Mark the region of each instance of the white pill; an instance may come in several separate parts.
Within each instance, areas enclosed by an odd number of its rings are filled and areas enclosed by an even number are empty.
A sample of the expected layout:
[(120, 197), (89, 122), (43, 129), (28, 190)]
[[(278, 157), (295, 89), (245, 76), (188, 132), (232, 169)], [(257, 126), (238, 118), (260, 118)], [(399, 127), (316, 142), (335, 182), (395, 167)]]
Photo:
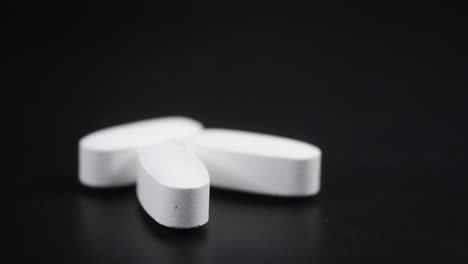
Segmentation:
[(209, 187), (210, 181), (208, 171), (202, 162), (191, 152), (181, 144), (171, 143), (165, 143), (141, 149), (139, 153), (138, 160), (137, 196), (140, 203), (146, 212), (156, 221), (165, 226), (175, 228), (192, 228), (201, 226), (208, 222), (209, 214)]
[(212, 186), (235, 190), (262, 194), (282, 196), (308, 196), (317, 194), (320, 189), (321, 152), (319, 148), (307, 143), (287, 138), (255, 133), (221, 129), (209, 129), (188, 139), (187, 145), (205, 164), (210, 174), (210, 179)]
[(94, 132), (82, 138), (79, 142), (79, 180), (84, 185), (92, 187), (116, 187), (134, 184), (136, 180), (136, 170), (137, 152), (139, 148), (160, 142), (171, 140), (181, 140), (200, 132), (203, 126), (197, 121), (183, 117), (166, 117), (140, 121), (108, 128)]

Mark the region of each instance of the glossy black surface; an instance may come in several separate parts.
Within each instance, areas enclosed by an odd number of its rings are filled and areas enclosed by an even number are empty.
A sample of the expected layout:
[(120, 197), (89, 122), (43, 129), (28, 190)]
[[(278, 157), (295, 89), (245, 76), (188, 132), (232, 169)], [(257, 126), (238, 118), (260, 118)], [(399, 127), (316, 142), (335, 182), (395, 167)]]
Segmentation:
[[(465, 16), (462, 8), (438, 6), (410, 8), (406, 6), (380, 7), (304, 7), (291, 3), (287, 6), (270, 4), (233, 7), (190, 5), (167, 7), (149, 6), (138, 8), (113, 3), (105, 6), (93, 5), (65, 6), (59, 5), (23, 6), (8, 14), (9, 23), (16, 31), (10, 42), (9, 68), (15, 69), (15, 98), (7, 103), (14, 113), (13, 132), (18, 139), (16, 160), (20, 163), (14, 173), (3, 175), (2, 253), (10, 263), (208, 263), (468, 263), (467, 205), (468, 200), (467, 157), (467, 60)], [(210, 222), (199, 230), (184, 231), (167, 229), (152, 221), (138, 205), (133, 187), (114, 190), (92, 190), (80, 186), (77, 179), (77, 143), (80, 137), (97, 129), (134, 120), (175, 114), (191, 116), (209, 127), (221, 127), (261, 132), (296, 138), (315, 144), (323, 150), (323, 186), (319, 196), (307, 199), (283, 199), (211, 189)]]

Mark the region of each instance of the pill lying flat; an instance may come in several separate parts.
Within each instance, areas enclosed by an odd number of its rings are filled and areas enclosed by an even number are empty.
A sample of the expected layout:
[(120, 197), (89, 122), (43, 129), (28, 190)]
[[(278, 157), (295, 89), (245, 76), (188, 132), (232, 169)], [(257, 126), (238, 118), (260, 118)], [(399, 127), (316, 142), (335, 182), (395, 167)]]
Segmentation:
[(284, 196), (309, 196), (318, 193), (320, 189), (321, 152), (319, 148), (307, 143), (291, 139), (262, 134), (222, 129), (208, 129), (203, 132), (192, 137), (187, 140), (187, 146), (203, 161), (209, 172), (212, 186), (235, 190), (262, 194)]
[(207, 169), (201, 161), (191, 152), (181, 144), (171, 143), (165, 143), (141, 149), (138, 156), (138, 161), (137, 196), (140, 203), (146, 212), (156, 221), (165, 226), (175, 228), (192, 228), (201, 226), (208, 222), (209, 206), (209, 185), (210, 181)]
[(160, 142), (171, 140), (181, 140), (200, 132), (203, 126), (197, 121), (183, 117), (167, 117), (141, 121), (108, 128), (94, 132), (82, 138), (79, 142), (79, 179), (82, 184), (92, 187), (116, 187), (134, 184), (136, 180), (136, 170), (137, 152), (139, 148)]

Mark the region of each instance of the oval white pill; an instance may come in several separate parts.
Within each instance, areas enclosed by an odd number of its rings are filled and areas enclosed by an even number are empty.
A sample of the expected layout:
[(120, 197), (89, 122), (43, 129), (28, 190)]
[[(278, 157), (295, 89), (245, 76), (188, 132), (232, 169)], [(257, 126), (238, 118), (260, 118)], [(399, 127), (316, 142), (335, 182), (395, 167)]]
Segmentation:
[(182, 140), (197, 133), (202, 130), (202, 125), (198, 122), (192, 119), (183, 117), (165, 117), (135, 122), (103, 129), (92, 133), (82, 138), (79, 142), (79, 179), (82, 184), (92, 187), (116, 187), (134, 184), (136, 180), (136, 168), (137, 152), (139, 148), (160, 142), (171, 140)]
[(192, 228), (201, 226), (208, 222), (209, 215), (209, 185), (210, 181), (207, 169), (201, 161), (191, 152), (186, 148), (180, 144), (172, 143), (165, 143), (141, 149), (138, 158), (137, 196), (140, 203), (146, 212), (156, 221), (165, 226), (175, 228)]
[(320, 189), (321, 152), (319, 148), (307, 143), (287, 138), (256, 133), (222, 129), (208, 129), (187, 140), (187, 145), (205, 164), (208, 169), (212, 186), (235, 190), (262, 194), (284, 196), (310, 196), (318, 193)]

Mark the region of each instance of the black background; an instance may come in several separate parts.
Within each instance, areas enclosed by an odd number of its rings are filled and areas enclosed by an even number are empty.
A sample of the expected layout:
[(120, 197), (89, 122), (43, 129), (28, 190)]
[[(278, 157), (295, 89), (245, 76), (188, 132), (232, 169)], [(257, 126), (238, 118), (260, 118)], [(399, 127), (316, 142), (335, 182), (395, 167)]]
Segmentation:
[[(463, 90), (468, 88), (466, 9), (457, 6), (392, 4), (377, 6), (331, 3), (328, 7), (289, 2), (278, 5), (269, 2), (228, 5), (179, 4), (160, 6), (155, 2), (136, 7), (127, 3), (41, 3), (21, 3), (5, 16), (13, 35), (8, 37), (7, 68), (12, 69), (14, 100), (7, 99), (20, 152), (14, 160), (19, 161), (20, 174), (5, 175), (3, 183), (5, 234), (2, 238), (3, 250), (11, 262), (98, 263), (334, 263), (342, 262), (373, 263), (468, 263), (467, 200), (467, 99)], [(136, 120), (169, 115), (183, 115), (197, 119), (207, 126), (255, 131), (300, 139), (319, 146), (323, 151), (322, 192), (315, 198), (289, 200), (211, 189), (210, 222), (199, 230), (180, 231), (164, 228), (147, 217), (137, 202), (133, 188), (114, 190), (91, 190), (80, 186), (77, 179), (77, 143), (80, 137), (100, 128)]]

